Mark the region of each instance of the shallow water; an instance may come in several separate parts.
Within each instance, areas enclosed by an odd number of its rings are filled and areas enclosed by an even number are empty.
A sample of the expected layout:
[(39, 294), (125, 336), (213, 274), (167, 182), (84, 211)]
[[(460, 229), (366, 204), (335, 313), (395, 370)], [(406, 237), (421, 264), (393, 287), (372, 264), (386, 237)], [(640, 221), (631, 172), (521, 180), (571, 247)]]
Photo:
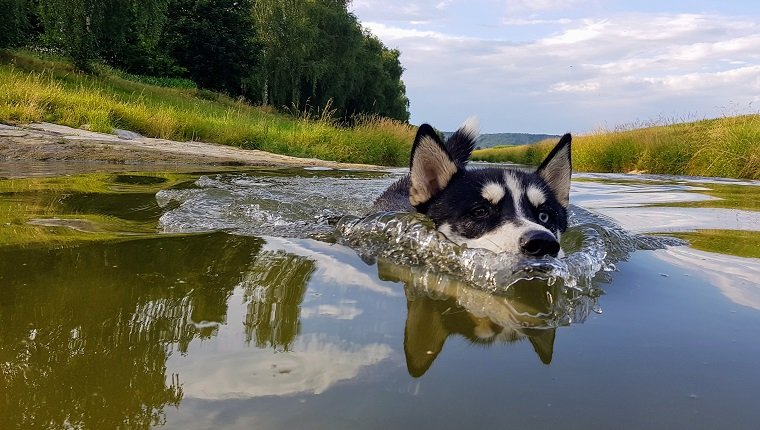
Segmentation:
[(0, 246), (0, 428), (349, 428), (754, 428), (760, 417), (755, 394), (760, 384), (760, 187), (758, 183), (708, 179), (617, 175), (576, 175), (571, 196), (573, 204), (570, 231), (562, 237), (566, 258), (523, 261), (455, 246), (439, 236), (421, 217), (383, 213), (364, 219), (373, 199), (401, 173), (266, 169), (255, 170), (115, 172), (108, 166), (67, 167), (35, 165), (30, 176), (14, 165), (0, 166)]

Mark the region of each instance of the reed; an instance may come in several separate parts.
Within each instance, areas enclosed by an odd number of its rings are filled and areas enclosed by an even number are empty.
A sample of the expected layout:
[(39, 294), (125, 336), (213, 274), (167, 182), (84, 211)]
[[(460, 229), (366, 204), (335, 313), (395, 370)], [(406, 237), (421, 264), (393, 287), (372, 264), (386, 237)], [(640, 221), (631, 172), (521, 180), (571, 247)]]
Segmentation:
[[(748, 114), (689, 122), (668, 124), (628, 129), (602, 130), (586, 135), (573, 136), (573, 170), (588, 172), (642, 172), (660, 174), (760, 179), (760, 114)], [(522, 164), (538, 164), (554, 145), (555, 141), (546, 141), (533, 145), (491, 148), (475, 151), (472, 159), (494, 162), (510, 162)]]

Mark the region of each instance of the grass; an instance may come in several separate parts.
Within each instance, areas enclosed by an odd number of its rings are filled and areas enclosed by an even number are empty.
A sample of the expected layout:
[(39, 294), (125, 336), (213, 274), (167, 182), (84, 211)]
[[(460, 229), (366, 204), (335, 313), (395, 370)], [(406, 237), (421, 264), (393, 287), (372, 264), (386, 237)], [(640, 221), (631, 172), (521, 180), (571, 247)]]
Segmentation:
[(326, 160), (384, 165), (406, 165), (415, 129), (408, 124), (376, 116), (366, 116), (358, 119), (353, 127), (340, 127), (327, 115), (315, 117), (307, 113), (296, 116), (281, 114), (268, 107), (254, 106), (218, 93), (195, 88), (190, 81), (159, 79), (130, 75), (99, 65), (94, 74), (77, 73), (70, 63), (60, 58), (22, 51), (0, 52), (0, 122), (23, 123), (46, 121), (78, 128), (85, 126), (94, 131), (111, 133), (114, 128), (128, 129), (146, 136), (181, 141), (198, 140), (301, 157), (314, 157)]
[[(574, 170), (589, 172), (643, 172), (660, 174), (760, 179), (760, 113), (697, 121), (614, 131), (600, 131), (587, 135), (574, 136), (572, 153)], [(474, 151), (473, 159), (494, 162), (512, 162), (522, 164), (539, 164), (556, 142), (545, 141), (538, 144), (513, 147), (499, 147)]]
[(760, 232), (750, 231), (716, 230), (699, 230), (694, 232), (674, 233), (670, 235), (679, 237), (688, 241), (690, 247), (708, 252), (732, 255), (747, 258), (760, 258)]

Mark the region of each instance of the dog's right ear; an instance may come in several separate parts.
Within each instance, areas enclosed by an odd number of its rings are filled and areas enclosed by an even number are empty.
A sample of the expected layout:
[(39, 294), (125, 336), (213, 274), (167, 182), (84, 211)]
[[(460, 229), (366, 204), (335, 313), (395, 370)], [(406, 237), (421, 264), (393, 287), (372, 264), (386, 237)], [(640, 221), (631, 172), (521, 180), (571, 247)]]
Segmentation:
[(427, 202), (447, 186), (451, 179), (459, 169), (435, 130), (429, 124), (422, 124), (418, 129), (412, 149), (410, 161), (410, 182), (409, 198), (412, 206), (416, 207)]
[(569, 204), (569, 195), (571, 184), (572, 165), (571, 158), (571, 144), (572, 138), (569, 133), (562, 136), (560, 140), (537, 169), (536, 171), (546, 183), (563, 207), (567, 208)]

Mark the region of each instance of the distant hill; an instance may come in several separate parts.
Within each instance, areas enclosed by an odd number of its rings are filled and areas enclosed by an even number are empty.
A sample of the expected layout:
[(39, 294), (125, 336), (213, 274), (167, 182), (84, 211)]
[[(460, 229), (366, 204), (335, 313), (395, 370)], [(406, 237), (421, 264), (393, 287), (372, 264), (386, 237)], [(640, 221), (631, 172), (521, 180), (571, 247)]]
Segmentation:
[[(559, 135), (521, 133), (486, 133), (479, 136), (476, 146), (477, 149), (491, 148), (497, 146), (513, 146), (537, 143), (543, 140), (550, 139), (559, 139)], [(443, 132), (444, 136), (447, 138), (453, 134), (453, 132)]]

